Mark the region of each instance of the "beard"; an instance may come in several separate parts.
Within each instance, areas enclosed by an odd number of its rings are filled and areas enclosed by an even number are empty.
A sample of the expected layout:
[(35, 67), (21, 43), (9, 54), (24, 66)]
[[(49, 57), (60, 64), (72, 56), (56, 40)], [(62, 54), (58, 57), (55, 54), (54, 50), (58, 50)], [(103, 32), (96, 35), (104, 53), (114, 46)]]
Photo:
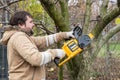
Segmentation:
[(34, 33), (33, 29), (28, 29), (30, 30), (26, 30), (26, 34), (28, 34), (30, 36), (34, 34)]
[(27, 35), (32, 36), (34, 33), (33, 29), (27, 28), (25, 29), (21, 29), (21, 31), (25, 32)]
[(32, 30), (30, 30), (29, 34), (32, 35), (34, 34), (34, 31)]

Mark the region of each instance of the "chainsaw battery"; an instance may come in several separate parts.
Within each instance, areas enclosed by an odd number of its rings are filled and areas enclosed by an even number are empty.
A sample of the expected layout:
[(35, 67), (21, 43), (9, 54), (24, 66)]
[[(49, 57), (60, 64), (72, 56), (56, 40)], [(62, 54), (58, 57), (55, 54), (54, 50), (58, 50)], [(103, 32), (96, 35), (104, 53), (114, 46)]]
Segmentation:
[(72, 57), (79, 53), (79, 52), (83, 50), (79, 48), (78, 43), (76, 39), (73, 39), (71, 40), (66, 43), (65, 42), (62, 48), (67, 55), (68, 57)]

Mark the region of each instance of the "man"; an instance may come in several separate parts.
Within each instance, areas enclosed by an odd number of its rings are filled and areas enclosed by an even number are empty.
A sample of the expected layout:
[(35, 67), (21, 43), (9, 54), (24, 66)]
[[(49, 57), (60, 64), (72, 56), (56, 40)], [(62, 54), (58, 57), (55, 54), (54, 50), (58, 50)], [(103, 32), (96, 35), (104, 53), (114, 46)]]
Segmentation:
[(11, 18), (10, 21), (10, 25), (9, 25), (4, 28), (5, 30), (5, 31), (1, 40), (1, 43), (5, 45), (7, 45), (7, 52), (8, 64), (9, 72), (8, 70), (9, 76), (9, 80), (45, 80), (45, 64), (46, 64), (52, 61), (56, 57), (62, 58), (66, 55), (65, 54), (62, 49), (49, 49), (45, 51), (40, 50), (49, 46), (64, 39), (71, 37), (73, 37), (72, 32), (62, 32), (54, 34), (47, 36), (42, 36), (44, 37), (39, 36), (37, 37), (31, 36), (32, 32), (32, 30), (34, 26), (33, 20), (31, 14), (25, 11), (18, 11), (20, 12), (16, 12)]

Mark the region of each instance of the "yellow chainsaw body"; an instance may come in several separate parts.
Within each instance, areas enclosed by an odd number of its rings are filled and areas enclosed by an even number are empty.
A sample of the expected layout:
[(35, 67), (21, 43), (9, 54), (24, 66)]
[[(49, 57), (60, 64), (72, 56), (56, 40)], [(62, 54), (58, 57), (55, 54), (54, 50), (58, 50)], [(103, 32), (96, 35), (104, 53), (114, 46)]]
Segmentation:
[[(66, 54), (67, 58), (58, 64), (58, 66), (61, 66), (62, 65), (69, 60), (78, 54), (80, 54), (83, 50), (83, 49), (79, 47), (78, 42), (76, 39), (72, 39), (64, 43), (63, 47), (62, 48)], [(94, 37), (90, 32), (87, 36), (90, 36), (88, 37), (92, 40)]]
[(79, 47), (76, 39), (73, 39), (65, 43), (64, 44), (62, 48), (66, 54), (67, 56), (67, 58), (63, 61), (60, 63), (59, 62), (59, 66), (63, 65), (63, 64), (75, 56), (83, 50)]

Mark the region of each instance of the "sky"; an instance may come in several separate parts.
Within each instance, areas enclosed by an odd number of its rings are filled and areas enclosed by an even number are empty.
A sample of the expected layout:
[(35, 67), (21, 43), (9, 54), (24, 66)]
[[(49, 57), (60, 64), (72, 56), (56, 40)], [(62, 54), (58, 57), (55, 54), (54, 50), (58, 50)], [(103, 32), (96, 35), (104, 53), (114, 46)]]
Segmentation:
[[(118, 1), (116, 0), (109, 0), (110, 2), (115, 3)], [(103, 1), (104, 0), (100, 0), (100, 5)]]
[(109, 0), (112, 1), (117, 2), (117, 0)]

